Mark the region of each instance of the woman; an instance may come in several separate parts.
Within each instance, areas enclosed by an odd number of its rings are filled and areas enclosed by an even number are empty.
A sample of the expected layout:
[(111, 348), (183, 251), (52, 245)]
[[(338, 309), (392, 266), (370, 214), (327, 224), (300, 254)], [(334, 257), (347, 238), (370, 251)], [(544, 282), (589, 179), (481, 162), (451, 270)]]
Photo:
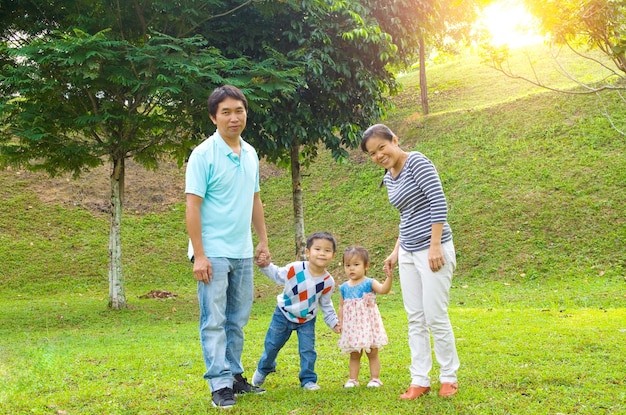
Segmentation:
[(457, 371), (460, 365), (456, 349), (454, 335), (448, 314), (449, 294), (453, 273), (456, 266), (456, 259), (451, 230), (447, 222), (447, 205), (439, 176), (432, 162), (419, 152), (405, 152), (400, 148), (397, 137), (386, 125), (378, 124), (366, 129), (361, 142), (361, 149), (369, 155), (372, 160), (386, 170), (383, 182), (387, 188), (389, 202), (400, 211), (399, 237), (393, 251), (385, 260), (384, 271), (389, 274), (398, 263), (403, 300), (408, 319), (408, 334), (411, 353), (411, 386), (399, 398), (407, 400), (413, 400), (431, 391), (429, 373), (432, 367), (432, 353), (430, 343), (430, 332), (433, 336), (435, 356), (440, 366), (440, 396), (452, 396), (458, 392)]

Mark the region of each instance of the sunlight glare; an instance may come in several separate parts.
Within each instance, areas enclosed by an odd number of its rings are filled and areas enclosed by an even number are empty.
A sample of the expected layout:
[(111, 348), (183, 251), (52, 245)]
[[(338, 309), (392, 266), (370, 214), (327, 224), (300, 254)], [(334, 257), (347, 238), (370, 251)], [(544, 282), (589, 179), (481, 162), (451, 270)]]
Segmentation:
[(526, 46), (543, 42), (544, 38), (538, 33), (537, 24), (534, 18), (520, 2), (519, 0), (497, 0), (485, 8), (480, 15), (479, 24), (487, 29), (492, 37), (492, 44), (495, 46), (501, 46), (506, 44), (509, 48), (514, 48)]

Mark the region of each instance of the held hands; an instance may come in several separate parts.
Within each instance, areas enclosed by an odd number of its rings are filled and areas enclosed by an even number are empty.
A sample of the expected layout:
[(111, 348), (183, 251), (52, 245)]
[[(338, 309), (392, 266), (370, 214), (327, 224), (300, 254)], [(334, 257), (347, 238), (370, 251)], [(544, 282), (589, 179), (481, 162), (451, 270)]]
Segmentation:
[(393, 270), (398, 261), (398, 254), (396, 250), (395, 250), (385, 259), (383, 269), (384, 272), (387, 276), (388, 277), (392, 278), (393, 274)]
[(254, 260), (255, 264), (262, 268), (269, 266), (271, 262), (271, 257), (267, 243), (261, 243), (260, 241), (256, 248)]
[(264, 268), (270, 265), (271, 261), (271, 257), (270, 257), (269, 253), (261, 253), (256, 257), (255, 258), (255, 264), (260, 267)]
[(332, 329), (334, 333), (340, 334), (341, 332), (341, 324), (339, 323)]

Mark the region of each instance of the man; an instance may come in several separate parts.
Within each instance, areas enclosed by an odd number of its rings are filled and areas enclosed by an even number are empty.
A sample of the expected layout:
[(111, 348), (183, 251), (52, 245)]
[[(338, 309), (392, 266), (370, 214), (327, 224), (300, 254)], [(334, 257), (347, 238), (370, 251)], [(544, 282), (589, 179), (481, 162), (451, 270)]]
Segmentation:
[(251, 223), (259, 240), (255, 256), (269, 255), (268, 244), (259, 184), (259, 162), (256, 150), (239, 136), (246, 126), (247, 110), (247, 101), (240, 89), (227, 85), (214, 90), (208, 100), (209, 115), (218, 130), (193, 150), (189, 159), (186, 172), (186, 221), (190, 240), (189, 256), (193, 264), (194, 277), (198, 282), (198, 295), (200, 310), (200, 335), (203, 355), (206, 367), (204, 377), (210, 384), (213, 406), (228, 407), (235, 405), (235, 394), (248, 393), (264, 393), (263, 389), (252, 385), (244, 378), (241, 359), (244, 339), (243, 328), (248, 321), (253, 301), (253, 246), (251, 228)]

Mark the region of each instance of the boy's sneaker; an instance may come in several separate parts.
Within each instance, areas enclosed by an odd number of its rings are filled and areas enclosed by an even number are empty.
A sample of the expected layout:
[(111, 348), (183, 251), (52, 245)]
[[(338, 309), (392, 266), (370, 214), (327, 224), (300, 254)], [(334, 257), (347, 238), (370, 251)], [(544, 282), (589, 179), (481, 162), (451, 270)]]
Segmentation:
[(245, 377), (240, 374), (234, 375), (233, 389), (235, 394), (245, 394), (247, 393), (260, 394), (265, 392), (265, 389), (261, 388), (249, 383)]
[(321, 388), (317, 383), (313, 382), (308, 382), (302, 387), (306, 390), (313, 391), (321, 389)]
[(256, 386), (260, 386), (264, 383), (266, 376), (267, 375), (263, 375), (257, 370), (255, 370), (255, 371), (252, 378), (252, 384)]
[(233, 391), (233, 388), (226, 387), (213, 392), (212, 393), (212, 403), (214, 407), (226, 408), (230, 408), (236, 403)]

